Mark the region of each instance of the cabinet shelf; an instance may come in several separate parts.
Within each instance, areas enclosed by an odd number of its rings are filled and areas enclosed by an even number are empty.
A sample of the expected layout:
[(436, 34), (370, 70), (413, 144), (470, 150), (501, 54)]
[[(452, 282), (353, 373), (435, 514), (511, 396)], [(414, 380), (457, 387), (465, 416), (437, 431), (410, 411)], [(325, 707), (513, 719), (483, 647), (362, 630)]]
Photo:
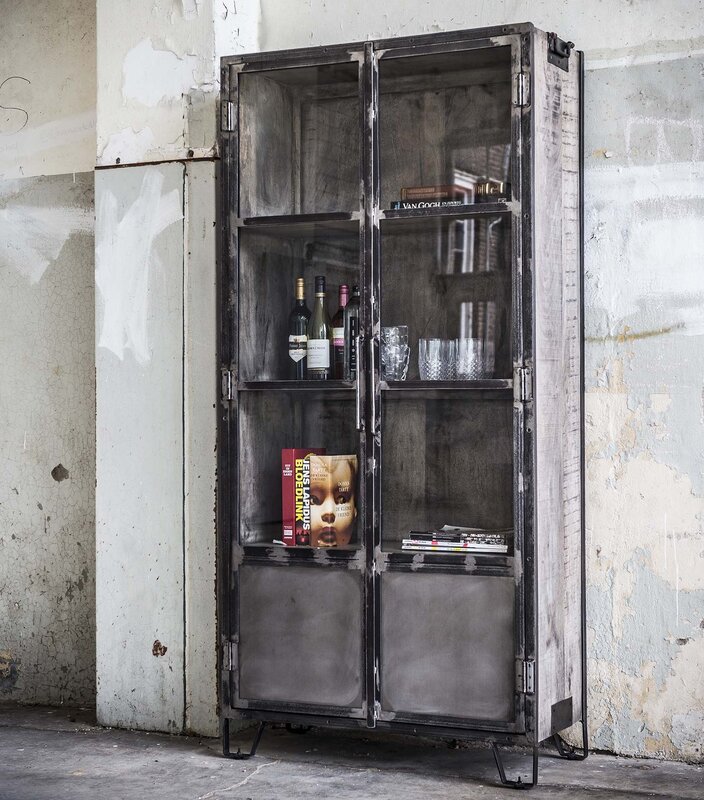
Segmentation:
[(331, 548), (295, 547), (286, 547), (268, 542), (241, 545), (245, 563), (264, 563), (273, 565), (326, 566), (332, 566), (339, 565), (349, 569), (350, 562), (364, 561), (364, 550), (358, 545), (350, 545)]
[(496, 203), (479, 203), (455, 206), (402, 209), (386, 209), (379, 212), (380, 219), (385, 221), (404, 222), (413, 222), (416, 226), (425, 221), (432, 221), (437, 219), (456, 218), (460, 219), (493, 216), (510, 213), (512, 209), (512, 204), (507, 202), (498, 202)]
[(269, 235), (289, 238), (308, 237), (314, 234), (318, 237), (328, 235), (352, 234), (358, 231), (361, 218), (361, 212), (345, 212), (260, 216), (240, 218), (236, 219), (236, 227), (241, 231), (245, 230), (265, 232)]
[(414, 551), (405, 550), (400, 547), (384, 546), (381, 553), (381, 571), (406, 571), (410, 572), (429, 571), (440, 571), (456, 573), (477, 574), (504, 576), (512, 576), (514, 568), (514, 556), (510, 554), (482, 553), (446, 553)]
[(295, 380), (283, 381), (266, 380), (262, 381), (242, 381), (237, 384), (237, 391), (255, 392), (277, 392), (296, 391), (319, 392), (323, 393), (340, 392), (352, 393), (354, 389), (354, 383), (341, 380), (330, 380), (326, 381), (306, 380), (299, 381)]
[(417, 380), (380, 382), (380, 388), (386, 397), (405, 396), (412, 393), (433, 394), (451, 394), (464, 393), (481, 396), (482, 399), (497, 399), (502, 400), (511, 399), (513, 395), (513, 379), (483, 379), (481, 380), (429, 381)]

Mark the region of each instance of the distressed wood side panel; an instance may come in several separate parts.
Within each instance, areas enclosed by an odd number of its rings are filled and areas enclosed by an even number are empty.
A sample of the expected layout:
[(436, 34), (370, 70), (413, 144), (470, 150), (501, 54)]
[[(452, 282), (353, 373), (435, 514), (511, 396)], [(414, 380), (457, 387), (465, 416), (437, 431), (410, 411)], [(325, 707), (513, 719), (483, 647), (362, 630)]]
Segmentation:
[(538, 31), (535, 40), (533, 83), (535, 232), (533, 249), (535, 286), (536, 529), (538, 603), (538, 710), (537, 737), (539, 741), (579, 719), (581, 714), (581, 594), (580, 349), (581, 316), (580, 307), (579, 144), (578, 55), (573, 53), (568, 74), (547, 62), (547, 37)]

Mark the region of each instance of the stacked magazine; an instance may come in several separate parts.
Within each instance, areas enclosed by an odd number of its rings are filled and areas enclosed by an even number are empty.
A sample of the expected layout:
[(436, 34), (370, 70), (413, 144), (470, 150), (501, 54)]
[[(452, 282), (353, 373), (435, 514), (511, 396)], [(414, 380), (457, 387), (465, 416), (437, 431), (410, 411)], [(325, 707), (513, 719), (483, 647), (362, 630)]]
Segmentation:
[(412, 531), (402, 541), (402, 550), (438, 552), (445, 553), (479, 552), (503, 554), (508, 553), (513, 533), (513, 528), (495, 529), (473, 528), (444, 525), (443, 527), (430, 531)]

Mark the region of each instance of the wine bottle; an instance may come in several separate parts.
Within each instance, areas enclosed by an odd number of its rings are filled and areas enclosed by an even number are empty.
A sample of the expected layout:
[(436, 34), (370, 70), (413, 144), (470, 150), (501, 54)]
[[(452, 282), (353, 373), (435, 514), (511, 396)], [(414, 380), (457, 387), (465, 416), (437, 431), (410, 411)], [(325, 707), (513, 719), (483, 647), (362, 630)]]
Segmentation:
[(315, 298), (312, 313), (308, 324), (307, 335), (307, 378), (315, 380), (328, 380), (331, 375), (331, 339), (332, 331), (329, 317), (325, 307), (326, 288), (325, 287), (325, 276), (315, 276)]
[(305, 302), (305, 286), (303, 277), (298, 277), (296, 281), (295, 296), (295, 304), (289, 316), (289, 327), (288, 350), (289, 356), (294, 363), (293, 371), (293, 378), (297, 380), (306, 379), (307, 351), (307, 329), (311, 314)]
[(332, 320), (333, 360), (333, 377), (339, 380), (343, 379), (345, 371), (344, 348), (345, 337), (344, 334), (344, 311), (349, 299), (349, 287), (345, 284), (341, 284), (339, 288), (339, 307)]
[(355, 380), (356, 374), (356, 362), (357, 358), (356, 347), (356, 339), (359, 334), (360, 298), (360, 293), (359, 286), (354, 285), (352, 289), (352, 295), (344, 310), (344, 378), (347, 380)]

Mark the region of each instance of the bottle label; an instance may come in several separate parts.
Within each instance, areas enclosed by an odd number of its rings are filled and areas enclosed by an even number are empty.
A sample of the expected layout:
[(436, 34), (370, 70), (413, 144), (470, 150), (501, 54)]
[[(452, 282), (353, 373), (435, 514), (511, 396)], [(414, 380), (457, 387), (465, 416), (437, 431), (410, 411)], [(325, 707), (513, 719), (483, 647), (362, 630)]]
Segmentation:
[(358, 319), (353, 316), (350, 320), (350, 331), (349, 354), (349, 368), (352, 375), (354, 376), (356, 372), (356, 363), (357, 359), (356, 348), (356, 338), (358, 334)]
[(307, 365), (308, 369), (329, 369), (330, 365), (330, 344), (328, 339), (308, 339), (307, 344)]
[(289, 344), (288, 348), (289, 352), (289, 356), (294, 362), (298, 362), (306, 356), (307, 350), (307, 335), (303, 334), (304, 335), (289, 335)]
[(336, 347), (344, 347), (344, 327), (332, 327), (333, 345)]

